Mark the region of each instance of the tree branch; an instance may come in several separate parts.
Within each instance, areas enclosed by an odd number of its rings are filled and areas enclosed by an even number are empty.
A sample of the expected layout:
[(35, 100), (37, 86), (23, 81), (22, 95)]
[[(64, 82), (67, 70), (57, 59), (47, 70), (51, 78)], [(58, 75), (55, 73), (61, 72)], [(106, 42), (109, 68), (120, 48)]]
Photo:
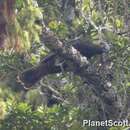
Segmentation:
[[(108, 80), (104, 79), (104, 75), (103, 78), (101, 75), (94, 71), (90, 72), (88, 70), (88, 66), (89, 68), (90, 64), (87, 59), (82, 56), (78, 51), (71, 46), (67, 46), (58, 39), (54, 34), (54, 33), (48, 30), (46, 30), (43, 32), (43, 36), (42, 39), (47, 47), (53, 51), (57, 52), (58, 55), (63, 58), (67, 61), (71, 62), (73, 66), (73, 71), (73, 72), (81, 77), (88, 85), (92, 87), (92, 89), (99, 98), (103, 101), (104, 105), (106, 112), (105, 110), (106, 119), (115, 119), (120, 118), (120, 113), (122, 109), (122, 105), (120, 99), (111, 84), (109, 84)], [(72, 67), (72, 66), (68, 66), (71, 67)]]

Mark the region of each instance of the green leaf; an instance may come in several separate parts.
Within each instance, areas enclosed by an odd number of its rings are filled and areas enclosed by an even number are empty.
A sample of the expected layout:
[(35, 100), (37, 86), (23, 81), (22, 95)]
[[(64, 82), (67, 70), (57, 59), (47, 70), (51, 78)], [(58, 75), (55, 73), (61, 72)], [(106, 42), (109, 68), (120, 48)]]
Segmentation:
[(122, 28), (123, 26), (123, 21), (119, 19), (116, 19), (115, 21), (117, 28)]
[(32, 109), (31, 108), (27, 103), (20, 103), (17, 105), (17, 109), (22, 112), (22, 111), (25, 112)]

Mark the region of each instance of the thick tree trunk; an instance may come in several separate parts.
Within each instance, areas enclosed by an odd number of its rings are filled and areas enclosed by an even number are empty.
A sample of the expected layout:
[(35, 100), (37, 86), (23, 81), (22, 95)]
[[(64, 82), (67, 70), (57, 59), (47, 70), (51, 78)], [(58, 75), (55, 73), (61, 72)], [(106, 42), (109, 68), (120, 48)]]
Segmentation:
[(5, 0), (7, 1), (4, 0), (0, 2), (0, 48), (4, 47), (4, 45), (6, 42), (6, 40), (8, 36), (8, 28), (9, 22), (10, 24), (13, 20), (14, 21), (15, 14), (14, 11), (15, 0)]

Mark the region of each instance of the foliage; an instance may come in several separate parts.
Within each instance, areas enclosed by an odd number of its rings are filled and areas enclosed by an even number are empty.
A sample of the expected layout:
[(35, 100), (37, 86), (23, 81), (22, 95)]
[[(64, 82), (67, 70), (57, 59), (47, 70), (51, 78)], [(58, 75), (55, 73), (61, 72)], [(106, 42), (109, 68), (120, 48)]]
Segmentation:
[[(23, 101), (20, 96), (21, 92), (13, 92), (9, 87), (19, 88), (16, 82), (16, 78), (17, 74), (24, 70), (37, 64), (49, 51), (40, 40), (40, 37), (42, 33), (43, 25), (37, 24), (36, 20), (42, 20), (47, 27), (54, 32), (57, 37), (65, 43), (79, 37), (82, 37), (86, 39), (90, 39), (93, 43), (98, 44), (102, 41), (107, 41), (111, 47), (109, 54), (108, 54), (112, 64), (112, 85), (117, 91), (122, 98), (125, 107), (128, 101), (129, 103), (130, 93), (129, 91), (130, 83), (130, 32), (127, 17), (130, 11), (128, 7), (125, 6), (130, 4), (120, 0), (114, 1), (116, 0), (76, 0), (75, 9), (76, 14), (71, 23), (67, 23), (65, 11), (62, 7), (62, 0), (17, 0), (14, 6), (14, 14), (11, 19), (7, 18), (8, 20), (6, 44), (5, 48), (0, 50), (0, 119), (2, 119), (0, 125), (0, 130), (62, 130), (66, 129), (73, 130), (86, 130), (97, 129), (95, 128), (82, 128), (82, 120), (87, 118), (96, 119), (97, 115), (97, 106), (93, 97), (91, 90), (86, 90), (84, 85), (80, 78), (74, 75), (70, 76), (67, 74), (52, 75), (45, 78), (45, 82), (47, 86), (50, 86), (58, 91), (64, 98), (71, 103), (68, 105), (55, 105), (49, 108), (46, 105), (40, 106), (42, 101), (37, 101), (41, 103), (33, 103), (38, 100), (40, 94), (37, 89), (29, 91), (25, 96), (27, 99)], [(109, 130), (123, 130), (129, 128), (113, 127)], [(95, 61), (99, 58), (93, 58), (90, 62), (94, 65), (99, 63)], [(32, 110), (34, 104), (36, 110)]]
[[(7, 111), (9, 112), (6, 118), (2, 121), (2, 125), (0, 129), (3, 130), (21, 130), (19, 129), (26, 130), (36, 130), (34, 129), (41, 130), (45, 130), (62, 129), (69, 129), (73, 130), (73, 129), (78, 130), (78, 128), (82, 129), (77, 121), (77, 116), (79, 112), (79, 109), (77, 108), (72, 108), (61, 106), (54, 106), (53, 108), (39, 107), (36, 111), (32, 111), (30, 106), (25, 103), (20, 103), (18, 104), (13, 106)], [(76, 126), (76, 129), (75, 128)]]
[(41, 20), (42, 18), (42, 10), (40, 8), (36, 7), (37, 6), (33, 4), (33, 1), (27, 1), (23, 2), (18, 2), (17, 1), (16, 8), (18, 8), (17, 14), (16, 17), (15, 28), (16, 26), (15, 30), (18, 36), (20, 36), (20, 38), (22, 45), (25, 48), (23, 49), (27, 49), (27, 50), (31, 48), (31, 44), (34, 43), (38, 43), (40, 42), (39, 35), (41, 32), (41, 26), (35, 23), (36, 20)]

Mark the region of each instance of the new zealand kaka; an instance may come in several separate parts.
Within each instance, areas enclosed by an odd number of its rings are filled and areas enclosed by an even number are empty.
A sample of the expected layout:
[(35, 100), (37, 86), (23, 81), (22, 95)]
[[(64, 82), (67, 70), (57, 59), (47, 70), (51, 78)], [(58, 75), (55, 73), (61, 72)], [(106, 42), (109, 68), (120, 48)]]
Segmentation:
[[(39, 64), (39, 65), (33, 67), (24, 71), (23, 73), (18, 76), (18, 81), (22, 83), (24, 87), (28, 88), (35, 84), (38, 81), (44, 76), (50, 74), (58, 73), (62, 72), (62, 70), (60, 66), (56, 65), (55, 66), (56, 53), (52, 53), (50, 54), (43, 59)], [(96, 55), (98, 55), (108, 51), (109, 50), (109, 46), (108, 45), (102, 46), (100, 46), (92, 44), (87, 44), (83, 43), (79, 40), (78, 40), (73, 44), (71, 45), (76, 49), (84, 56), (88, 58), (90, 58)], [(67, 64), (63, 63), (62, 68), (65, 69), (67, 68)]]
[(78, 50), (82, 55), (90, 59), (92, 57), (96, 55), (98, 55), (109, 51), (110, 49), (109, 45), (106, 43), (104, 43), (100, 45), (96, 45), (89, 42), (86, 44), (86, 43), (82, 41), (82, 42), (79, 40), (76, 41), (76, 42), (72, 44), (74, 48)]
[[(55, 53), (51, 53), (45, 57), (38, 65), (28, 69), (24, 71), (20, 74), (17, 77), (18, 82), (23, 85), (25, 89), (28, 89), (29, 88), (42, 78), (42, 77), (47, 75), (49, 74), (60, 73), (62, 71), (60, 66), (56, 65), (55, 66), (55, 62), (56, 54)], [(64, 63), (62, 64), (64, 65), (62, 65), (64, 69), (68, 66)]]

